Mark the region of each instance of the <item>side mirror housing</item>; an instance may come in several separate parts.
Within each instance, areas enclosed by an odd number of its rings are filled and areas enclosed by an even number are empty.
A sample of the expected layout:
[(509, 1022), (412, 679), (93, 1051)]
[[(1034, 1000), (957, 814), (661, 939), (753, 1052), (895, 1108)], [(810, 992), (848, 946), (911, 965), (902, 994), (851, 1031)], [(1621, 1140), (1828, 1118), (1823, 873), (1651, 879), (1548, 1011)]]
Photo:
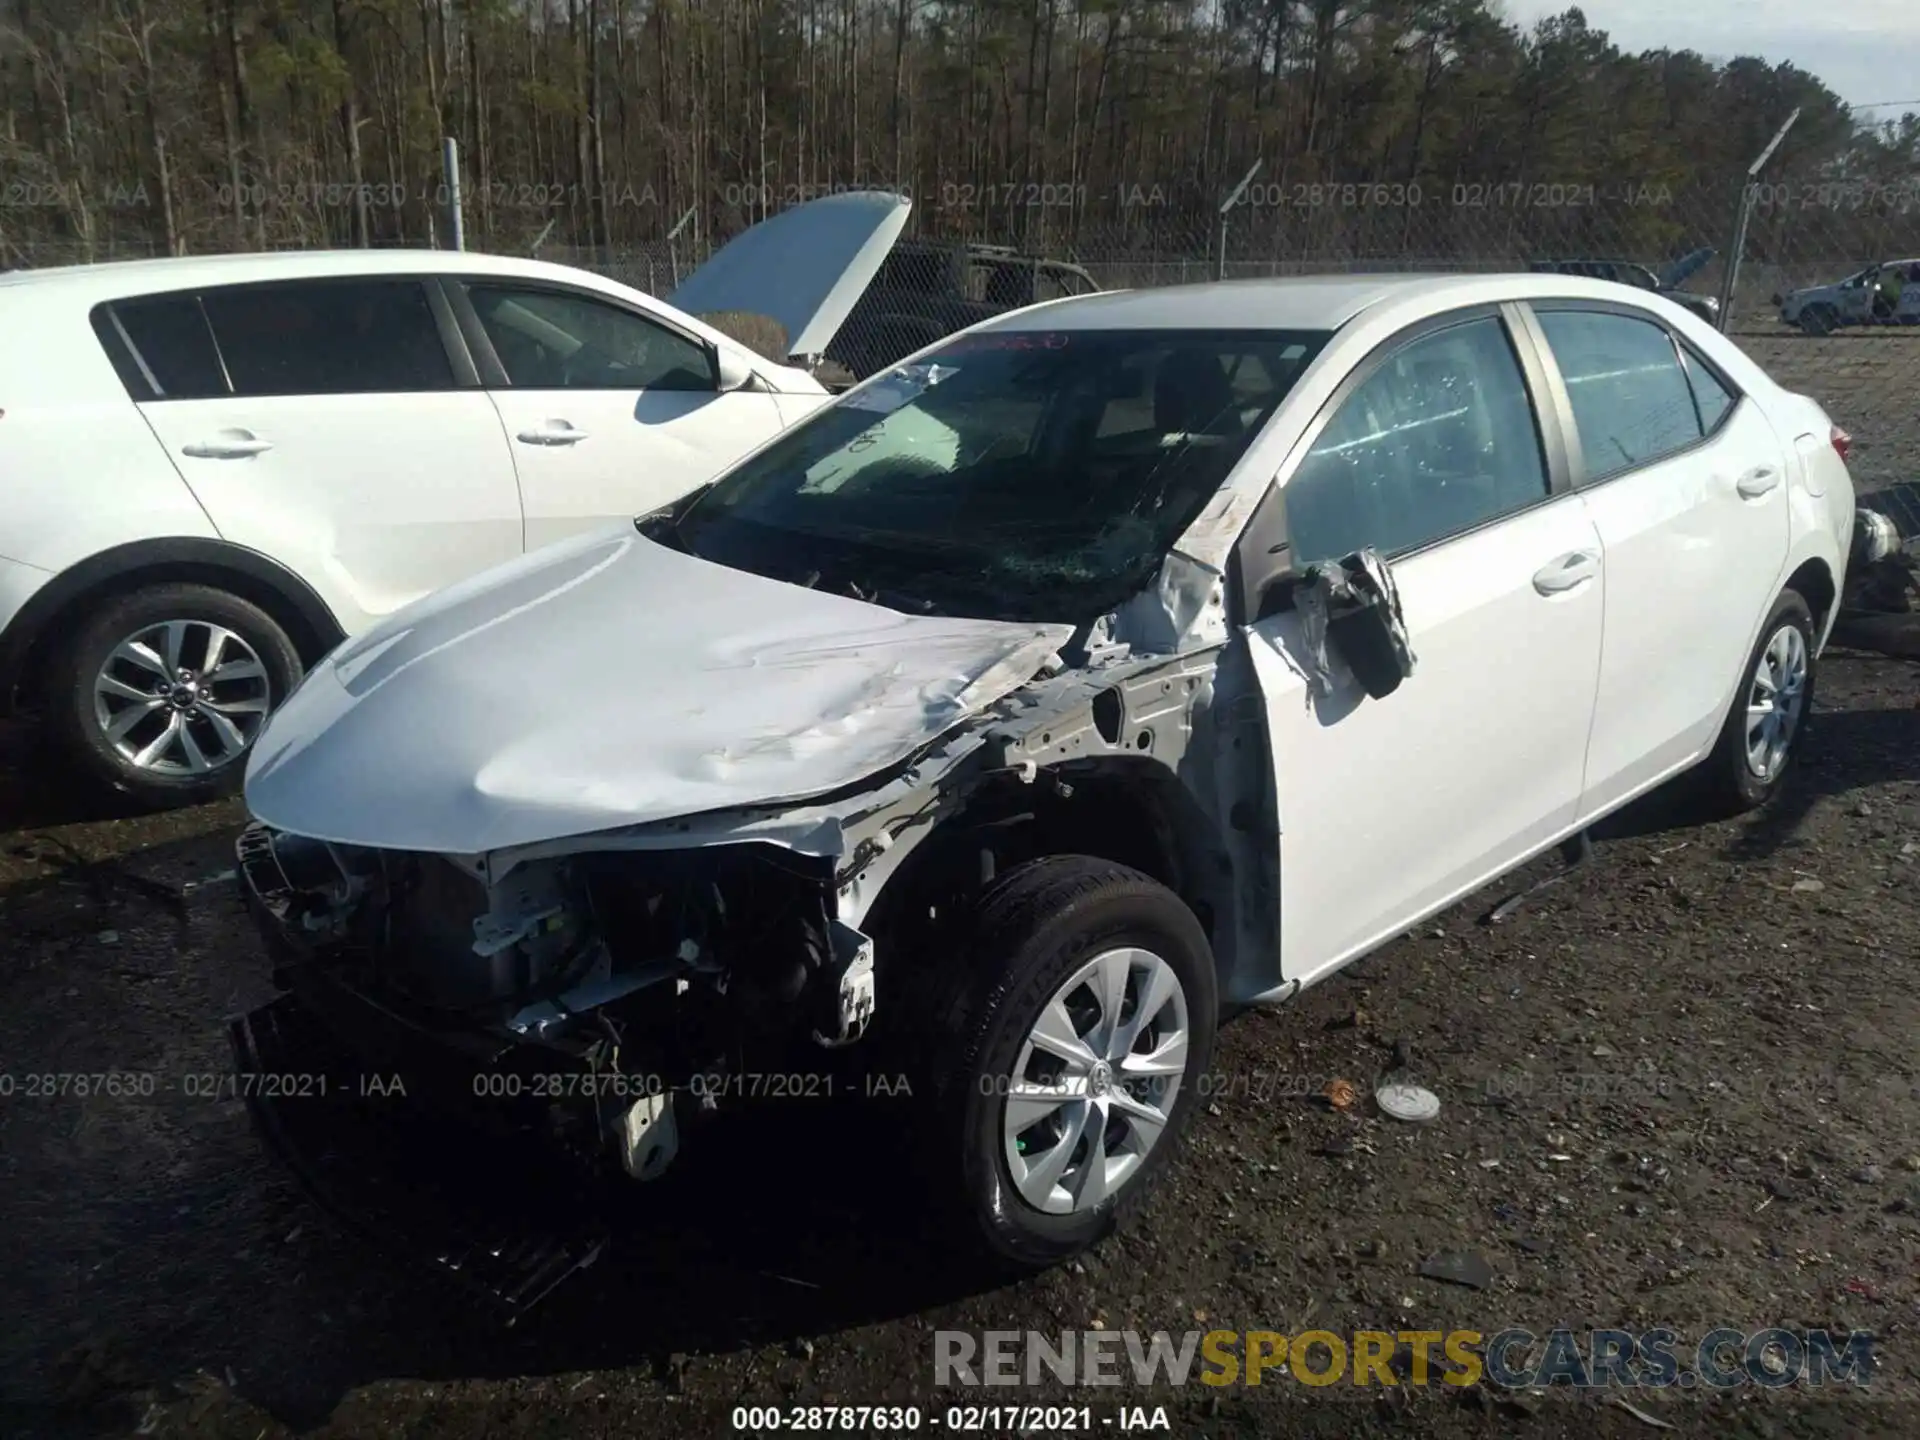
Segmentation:
[(729, 349), (722, 348), (717, 351), (717, 392), (728, 393), (745, 389), (756, 380), (756, 372), (752, 364), (743, 356)]

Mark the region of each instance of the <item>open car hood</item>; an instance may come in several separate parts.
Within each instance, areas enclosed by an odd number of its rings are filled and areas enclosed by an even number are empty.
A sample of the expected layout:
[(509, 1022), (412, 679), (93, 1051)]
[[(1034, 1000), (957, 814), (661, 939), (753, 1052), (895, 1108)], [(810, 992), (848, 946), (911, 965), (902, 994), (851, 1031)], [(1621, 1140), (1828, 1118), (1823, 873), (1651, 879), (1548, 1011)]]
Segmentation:
[(729, 569), (665, 548), (622, 526), (549, 546), (411, 605), (332, 653), (270, 719), (249, 760), (245, 797), (254, 816), (273, 827), (344, 844), (466, 855), (695, 813), (815, 797), (869, 779), (1033, 677), (1073, 628), (922, 617)]
[(817, 199), (759, 222), (721, 248), (666, 299), (687, 314), (741, 311), (769, 316), (786, 328), (788, 355), (822, 355), (879, 270), (906, 223), (912, 204), (906, 197), (886, 192), (850, 192)]
[(1705, 266), (1718, 253), (1713, 247), (1703, 247), (1688, 253), (1669, 263), (1658, 272), (1659, 284), (1666, 289), (1676, 289)]

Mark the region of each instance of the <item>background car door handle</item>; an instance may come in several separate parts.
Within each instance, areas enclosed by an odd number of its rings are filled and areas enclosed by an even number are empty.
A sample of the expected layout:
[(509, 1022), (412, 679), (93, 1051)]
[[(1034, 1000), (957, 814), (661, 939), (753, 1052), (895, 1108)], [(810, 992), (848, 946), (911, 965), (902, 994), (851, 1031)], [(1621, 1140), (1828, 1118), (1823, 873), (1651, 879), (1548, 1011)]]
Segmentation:
[(1756, 498), (1772, 490), (1780, 483), (1781, 470), (1774, 466), (1761, 466), (1746, 472), (1736, 482), (1736, 488), (1739, 494), (1746, 498)]
[(519, 432), (516, 438), (523, 443), (534, 445), (570, 445), (588, 438), (588, 432), (574, 427), (567, 421), (547, 421), (538, 427)]
[(1577, 551), (1558, 557), (1533, 575), (1533, 586), (1542, 596), (1566, 593), (1593, 579), (1598, 565), (1598, 557), (1590, 552)]
[(255, 456), (273, 448), (272, 442), (263, 440), (244, 430), (235, 430), (220, 433), (210, 439), (185, 445), (181, 453), (191, 458), (235, 459)]

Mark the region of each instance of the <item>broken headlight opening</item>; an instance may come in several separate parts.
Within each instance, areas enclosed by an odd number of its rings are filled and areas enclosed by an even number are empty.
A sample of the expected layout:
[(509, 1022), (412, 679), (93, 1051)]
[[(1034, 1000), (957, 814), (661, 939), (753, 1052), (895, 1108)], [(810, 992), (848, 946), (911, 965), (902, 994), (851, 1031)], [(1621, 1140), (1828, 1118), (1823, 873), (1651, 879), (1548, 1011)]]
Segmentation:
[(369, 1109), (402, 1126), (425, 1127), (476, 1155), (496, 1142), (529, 1146), (585, 1186), (626, 1189), (667, 1172), (686, 1126), (759, 1092), (731, 1077), (799, 1072), (795, 1048), (840, 1047), (859, 1038), (873, 1014), (871, 950), (864, 937), (835, 918), (832, 866), (767, 844), (742, 844), (676, 852), (595, 853), (524, 863), (491, 886), (450, 857), (350, 848), (272, 831), (256, 823), (243, 834), (237, 851), (246, 896), (276, 955), (277, 1002), (234, 1022), (234, 1042), (249, 1102), (279, 1148), (302, 1170), (336, 1135), (293, 1136), (318, 1124), (319, 1107), (293, 1102), (266, 1082), (271, 1073), (330, 1074), (327, 1092), (355, 1109), (348, 1124), (364, 1129)]

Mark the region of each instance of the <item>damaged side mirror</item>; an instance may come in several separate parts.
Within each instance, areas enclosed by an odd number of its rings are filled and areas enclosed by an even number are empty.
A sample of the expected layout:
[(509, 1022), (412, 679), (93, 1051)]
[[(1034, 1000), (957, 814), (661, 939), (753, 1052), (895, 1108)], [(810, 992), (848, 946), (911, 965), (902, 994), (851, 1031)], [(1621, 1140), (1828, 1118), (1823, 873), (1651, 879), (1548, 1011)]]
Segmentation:
[(1414, 670), (1415, 658), (1408, 639), (1398, 593), (1385, 560), (1375, 551), (1367, 548), (1338, 561), (1316, 562), (1297, 573), (1277, 577), (1263, 597), (1262, 611), (1276, 603), (1275, 591), (1284, 585), (1287, 593), (1279, 608), (1290, 605), (1301, 613), (1303, 635), (1314, 680), (1323, 696), (1333, 689), (1331, 653), (1337, 652), (1367, 695), (1379, 700), (1393, 693)]
[(1369, 696), (1378, 700), (1394, 692), (1408, 673), (1396, 651), (1395, 624), (1385, 604), (1376, 596), (1364, 595), (1330, 612), (1327, 623), (1327, 638), (1347, 664)]

